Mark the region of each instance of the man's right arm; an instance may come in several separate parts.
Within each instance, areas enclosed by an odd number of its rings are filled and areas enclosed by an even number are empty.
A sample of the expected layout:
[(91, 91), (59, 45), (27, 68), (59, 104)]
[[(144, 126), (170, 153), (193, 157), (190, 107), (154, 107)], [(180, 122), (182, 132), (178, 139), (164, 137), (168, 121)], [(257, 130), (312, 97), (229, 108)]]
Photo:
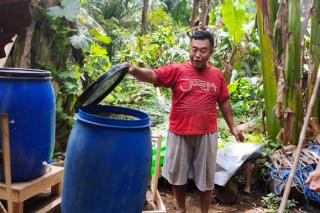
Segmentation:
[(156, 83), (157, 77), (157, 76), (154, 70), (149, 68), (144, 68), (136, 67), (132, 65), (128, 64), (126, 64), (129, 68), (129, 73), (133, 75), (136, 79), (143, 82), (152, 83), (152, 84)]

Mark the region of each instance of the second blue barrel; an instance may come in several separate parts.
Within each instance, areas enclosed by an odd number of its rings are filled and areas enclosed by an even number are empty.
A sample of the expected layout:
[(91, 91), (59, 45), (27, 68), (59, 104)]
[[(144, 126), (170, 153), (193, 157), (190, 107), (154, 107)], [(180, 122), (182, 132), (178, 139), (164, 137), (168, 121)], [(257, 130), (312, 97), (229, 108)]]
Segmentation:
[[(43, 164), (50, 160), (53, 151), (55, 139), (55, 99), (53, 87), (51, 83), (51, 75), (50, 71), (16, 68), (0, 68), (0, 113), (4, 113), (8, 114), (9, 120), (9, 128), (11, 159), (11, 171), (12, 181), (24, 181), (36, 178), (45, 173), (45, 167)], [(3, 180), (3, 172), (2, 164), (0, 164), (0, 179)]]
[[(70, 135), (67, 147), (63, 184), (62, 201), (61, 210), (65, 213), (85, 213), (92, 212), (99, 213), (139, 213), (143, 210), (148, 183), (151, 160), (151, 146), (150, 123), (148, 115), (140, 111), (121, 107), (95, 105), (84, 108), (80, 108), (76, 116), (76, 121)], [(125, 116), (123, 118), (109, 116), (113, 114)]]

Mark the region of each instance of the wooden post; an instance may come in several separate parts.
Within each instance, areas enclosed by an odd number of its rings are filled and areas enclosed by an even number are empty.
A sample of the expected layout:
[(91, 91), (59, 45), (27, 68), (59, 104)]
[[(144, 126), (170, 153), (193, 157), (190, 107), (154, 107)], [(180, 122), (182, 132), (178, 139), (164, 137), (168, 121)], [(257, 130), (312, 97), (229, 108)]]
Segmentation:
[(13, 212), (12, 194), (11, 185), (11, 170), (10, 153), (9, 134), (9, 124), (8, 115), (6, 114), (1, 114), (0, 117), (1, 132), (2, 138), (1, 136), (2, 142), (3, 160), (3, 164), (5, 180), (6, 190), (7, 196), (7, 200), (8, 212), (11, 213)]
[(157, 200), (158, 179), (160, 174), (160, 165), (161, 147), (162, 137), (160, 134), (157, 139), (156, 155), (155, 170), (155, 175), (154, 173), (152, 180), (153, 178), (153, 201), (156, 202)]

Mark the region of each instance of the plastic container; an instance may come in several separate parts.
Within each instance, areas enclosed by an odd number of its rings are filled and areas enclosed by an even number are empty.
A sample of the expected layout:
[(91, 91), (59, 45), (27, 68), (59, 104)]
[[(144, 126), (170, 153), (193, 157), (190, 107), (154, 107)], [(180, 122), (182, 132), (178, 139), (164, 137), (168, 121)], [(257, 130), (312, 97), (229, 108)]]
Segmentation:
[[(53, 88), (50, 80), (51, 76), (50, 72), (41, 70), (22, 69), (12, 68), (0, 68), (0, 113), (7, 113), (9, 118), (9, 133), (11, 157), (11, 170), (12, 182), (24, 181), (36, 178), (45, 173), (45, 169), (44, 162), (50, 161), (54, 146), (55, 136), (55, 100)], [(1, 164), (0, 173), (0, 179), (3, 180), (3, 167)]]
[[(150, 121), (148, 115), (140, 111), (121, 107), (96, 105), (121, 81), (125, 74), (118, 71), (126, 71), (124, 66), (116, 66), (88, 87), (88, 89), (80, 96), (76, 105), (78, 111), (76, 114), (76, 121), (70, 135), (67, 147), (63, 183), (61, 211), (65, 213), (86, 213), (91, 212), (100, 213), (140, 213), (143, 209), (145, 201), (151, 161), (152, 155), (152, 149), (150, 127)], [(122, 114), (124, 118), (110, 117), (105, 117), (106, 114)], [(113, 80), (109, 80), (108, 76), (116, 76)], [(109, 84), (109, 82), (114, 82), (114, 84)], [(132, 120), (127, 117), (131, 116)]]

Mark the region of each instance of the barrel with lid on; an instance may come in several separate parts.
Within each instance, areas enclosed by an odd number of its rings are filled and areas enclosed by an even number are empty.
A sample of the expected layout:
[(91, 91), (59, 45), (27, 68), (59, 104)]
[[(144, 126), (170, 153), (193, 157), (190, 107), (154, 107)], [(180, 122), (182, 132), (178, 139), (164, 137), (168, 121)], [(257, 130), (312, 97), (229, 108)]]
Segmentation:
[(90, 85), (79, 98), (76, 104), (77, 111), (76, 116), (76, 121), (70, 135), (67, 147), (62, 195), (62, 203), (61, 207), (62, 211), (70, 213), (75, 212), (79, 213), (84, 212), (141, 212), (144, 206), (151, 161), (151, 142), (150, 123), (149, 116), (145, 113), (137, 110), (115, 106), (104, 106), (98, 104), (105, 96), (111, 92), (127, 73), (128, 68), (123, 65), (116, 65)]
[[(51, 74), (49, 71), (17, 68), (0, 68), (0, 114), (4, 113), (8, 114), (9, 120), (9, 134), (11, 157), (11, 171), (12, 181), (24, 181), (36, 178), (45, 173), (45, 165), (50, 159), (53, 151), (55, 138), (55, 100), (53, 87), (51, 83)], [(0, 180), (4, 179), (2, 164), (0, 166)]]

